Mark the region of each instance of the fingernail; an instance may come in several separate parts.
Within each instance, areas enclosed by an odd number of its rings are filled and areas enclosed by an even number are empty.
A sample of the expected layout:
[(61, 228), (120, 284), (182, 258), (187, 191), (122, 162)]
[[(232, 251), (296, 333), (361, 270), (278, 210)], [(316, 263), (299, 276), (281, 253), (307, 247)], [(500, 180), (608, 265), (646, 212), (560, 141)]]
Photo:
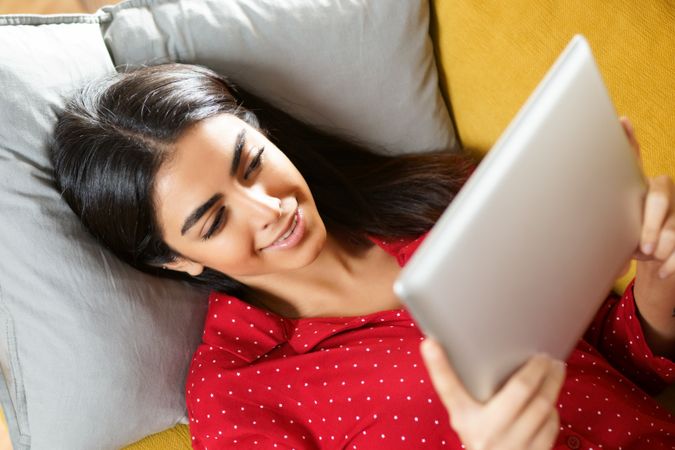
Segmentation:
[(642, 245), (642, 252), (647, 255), (652, 253), (652, 252), (654, 249), (654, 244), (652, 243), (646, 243)]
[(662, 279), (666, 278), (668, 276), (668, 272), (664, 269), (660, 269), (658, 273), (659, 278)]

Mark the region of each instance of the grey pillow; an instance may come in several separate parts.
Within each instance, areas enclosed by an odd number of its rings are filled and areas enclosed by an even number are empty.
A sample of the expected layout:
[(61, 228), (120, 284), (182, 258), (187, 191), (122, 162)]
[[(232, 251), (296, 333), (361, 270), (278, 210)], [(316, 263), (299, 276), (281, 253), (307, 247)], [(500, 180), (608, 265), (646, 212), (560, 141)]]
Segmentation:
[[(206, 294), (188, 286), (151, 277), (125, 265), (91, 238), (55, 189), (46, 146), (64, 96), (83, 81), (115, 70), (102, 39), (96, 17), (62, 18), (0, 18), (0, 66), (0, 85), (3, 89), (0, 105), (0, 330), (0, 364), (5, 384), (0, 392), (15, 449), (113, 449), (184, 420), (182, 387), (190, 355), (199, 341), (205, 310)], [(55, 22), (38, 26), (21, 26), (18, 23)]]
[(432, 48), (427, 34), (428, 8), (426, 0), (387, 1), (243, 0), (131, 1), (87, 15), (41, 16), (0, 16), (0, 188), (0, 402), (7, 418), (15, 450), (116, 449), (181, 422), (186, 424), (183, 385), (190, 358), (201, 336), (207, 293), (177, 282), (150, 277), (122, 263), (90, 237), (56, 191), (46, 146), (63, 101), (83, 82), (115, 70), (116, 66), (178, 61), (208, 65), (302, 119), (357, 137), (379, 151), (410, 152), (455, 147), (454, 133), (438, 90)]
[(432, 45), (428, 32), (429, 21), (428, 0), (365, 1), (341, 0), (185, 0), (181, 1), (132, 1), (101, 9), (113, 19), (103, 23), (104, 39), (116, 64), (133, 66), (151, 61), (155, 63), (173, 61), (203, 64), (229, 76), (235, 82), (303, 120), (358, 139), (375, 150), (398, 153), (407, 153), (456, 148), (455, 133), (439, 90)]

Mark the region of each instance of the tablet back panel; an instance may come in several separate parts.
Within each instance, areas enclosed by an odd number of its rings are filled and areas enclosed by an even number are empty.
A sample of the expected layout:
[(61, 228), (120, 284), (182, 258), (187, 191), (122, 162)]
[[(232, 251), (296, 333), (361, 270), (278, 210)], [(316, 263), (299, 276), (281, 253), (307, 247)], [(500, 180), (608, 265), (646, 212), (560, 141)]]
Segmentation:
[(540, 352), (565, 360), (609, 293), (617, 274), (638, 245), (645, 183), (635, 155), (620, 124), (585, 39), (576, 35), (414, 254), (397, 279), (394, 289), (426, 333), (441, 341), (452, 364), (470, 392), (480, 401), (489, 398), (509, 375), (534, 354)]

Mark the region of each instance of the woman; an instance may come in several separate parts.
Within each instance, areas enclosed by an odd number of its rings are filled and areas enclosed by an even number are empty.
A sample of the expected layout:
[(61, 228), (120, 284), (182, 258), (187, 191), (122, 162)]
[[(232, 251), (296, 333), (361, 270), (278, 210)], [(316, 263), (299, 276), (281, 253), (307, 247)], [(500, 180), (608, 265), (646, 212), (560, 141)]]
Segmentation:
[[(211, 290), (203, 341), (193, 357), (185, 388), (194, 449), (242, 448), (349, 449), (386, 448), (498, 448), (537, 449), (596, 445), (611, 448), (672, 448), (675, 443), (675, 426), (670, 415), (642, 392), (672, 382), (673, 326), (671, 315), (675, 276), (662, 281), (653, 276), (660, 266), (673, 273), (673, 185), (669, 178), (653, 179), (647, 200), (643, 244), (659, 244), (646, 251), (655, 261), (642, 263), (635, 291), (641, 315), (619, 316), (634, 307), (632, 284), (623, 298), (610, 297), (568, 361), (567, 376), (562, 363), (541, 355), (531, 359), (484, 405), (472, 400), (431, 341), (423, 341), (424, 363), (419, 348), (423, 336), (390, 287), (400, 270), (470, 173), (474, 162), (445, 152), (393, 157), (372, 154), (359, 145), (310, 128), (245, 92), (236, 90), (222, 76), (202, 67), (172, 64), (144, 68), (90, 84), (67, 107), (56, 126), (53, 157), (58, 188), (88, 229), (118, 256), (140, 270), (162, 276), (183, 278)], [(604, 394), (591, 416), (581, 410), (592, 390)], [(629, 350), (643, 350), (639, 358), (627, 358), (629, 331), (650, 342), (630, 342)]]

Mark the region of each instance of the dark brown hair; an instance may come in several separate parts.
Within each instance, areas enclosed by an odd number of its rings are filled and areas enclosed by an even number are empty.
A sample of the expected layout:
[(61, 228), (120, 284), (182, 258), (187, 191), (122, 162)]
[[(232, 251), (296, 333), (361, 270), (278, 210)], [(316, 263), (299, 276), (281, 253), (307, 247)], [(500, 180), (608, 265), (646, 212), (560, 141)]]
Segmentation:
[(224, 76), (204, 67), (175, 63), (147, 67), (114, 74), (87, 84), (69, 101), (57, 120), (51, 151), (57, 188), (88, 230), (117, 256), (139, 270), (156, 275), (187, 280), (206, 289), (216, 289), (246, 300), (251, 292), (247, 286), (209, 267), (198, 276), (158, 268), (181, 255), (166, 244), (160, 233), (152, 194), (155, 176), (160, 166), (172, 156), (173, 145), (187, 128), (199, 121), (218, 114), (233, 114), (264, 133), (291, 161), (305, 178), (328, 230), (339, 231), (355, 243), (366, 246), (373, 245), (366, 235), (392, 238), (416, 236), (430, 229), (462, 185), (476, 161), (444, 150), (429, 153), (391, 156), (371, 152), (362, 145), (307, 125), (229, 82)]

